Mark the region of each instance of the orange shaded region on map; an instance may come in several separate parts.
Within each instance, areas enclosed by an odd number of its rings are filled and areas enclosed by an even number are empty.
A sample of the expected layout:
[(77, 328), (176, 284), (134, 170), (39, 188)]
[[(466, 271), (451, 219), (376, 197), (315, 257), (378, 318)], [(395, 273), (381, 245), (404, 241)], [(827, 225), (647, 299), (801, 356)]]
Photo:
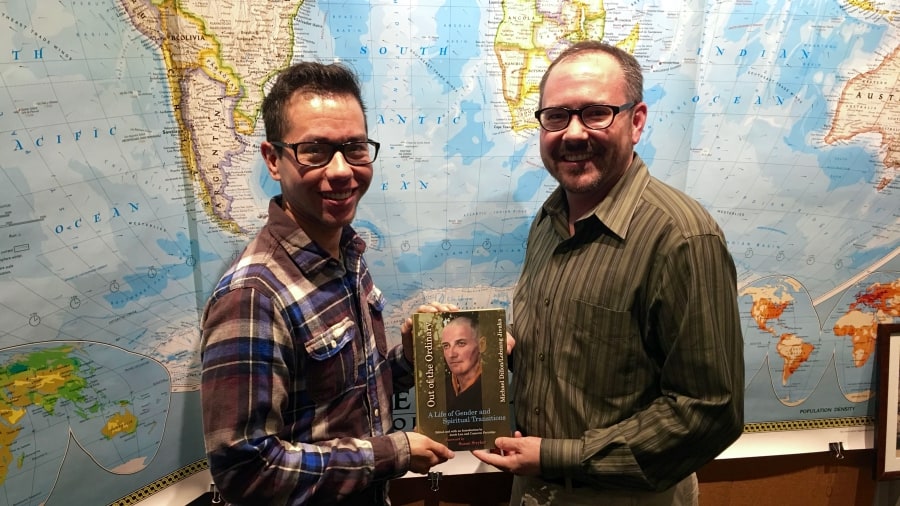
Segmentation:
[(779, 355), (784, 361), (784, 367), (782, 375), (782, 385), (786, 384), (790, 376), (804, 363), (808, 360), (815, 347), (811, 344), (805, 342), (797, 336), (793, 334), (786, 333), (780, 336), (776, 349)]
[(876, 331), (877, 325), (871, 325), (860, 326), (850, 325), (835, 325), (832, 330), (836, 336), (851, 337), (853, 362), (855, 367), (862, 367), (875, 350), (876, 342)]
[(22, 427), (14, 427), (7, 425), (4, 420), (0, 425), (0, 487), (4, 484), (10, 466), (13, 462), (14, 456), (11, 451), (12, 444), (16, 439)]
[(877, 336), (877, 327), (879, 323), (889, 322), (900, 316), (900, 279), (885, 283), (874, 283), (868, 286), (854, 297), (854, 302), (850, 304), (848, 311), (835, 324), (832, 329), (835, 336), (849, 337), (851, 341), (853, 362), (856, 367), (862, 367), (875, 352)]
[(760, 298), (754, 300), (751, 307), (751, 315), (756, 322), (759, 329), (767, 332), (774, 333), (774, 330), (768, 326), (768, 322), (774, 319), (780, 318), (791, 302), (778, 303), (766, 298)]
[(138, 420), (133, 413), (126, 409), (123, 412), (114, 414), (109, 418), (101, 431), (105, 438), (111, 438), (118, 434), (127, 434), (135, 432), (138, 424)]

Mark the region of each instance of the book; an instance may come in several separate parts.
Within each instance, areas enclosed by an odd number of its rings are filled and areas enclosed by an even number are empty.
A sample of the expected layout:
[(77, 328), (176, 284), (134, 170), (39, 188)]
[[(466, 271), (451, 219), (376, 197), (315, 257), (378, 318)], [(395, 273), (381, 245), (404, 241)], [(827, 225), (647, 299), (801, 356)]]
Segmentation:
[(494, 438), (512, 435), (512, 419), (508, 387), (508, 375), (506, 345), (506, 312), (502, 307), (448, 312), (419, 313), (413, 314), (416, 422), (417, 431), (455, 450), (494, 449)]

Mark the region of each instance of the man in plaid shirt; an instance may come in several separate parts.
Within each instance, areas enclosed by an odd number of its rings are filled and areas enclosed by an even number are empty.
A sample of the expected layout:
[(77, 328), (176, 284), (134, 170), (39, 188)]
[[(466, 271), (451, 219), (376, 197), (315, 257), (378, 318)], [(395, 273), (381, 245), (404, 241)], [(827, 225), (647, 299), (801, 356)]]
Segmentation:
[[(269, 203), (267, 223), (216, 285), (201, 318), (202, 402), (205, 441), (212, 478), (225, 500), (234, 504), (274, 505), (325, 504), (372, 505), (389, 504), (386, 481), (410, 472), (422, 473), (454, 456), (448, 448), (418, 433), (392, 432), (391, 400), (394, 386), (408, 390), (413, 384), (411, 320), (400, 328), (404, 344), (388, 350), (382, 316), (384, 299), (372, 280), (363, 257), (365, 244), (350, 225), (359, 201), (369, 187), (380, 144), (368, 138), (364, 107), (356, 75), (340, 64), (299, 63), (283, 71), (262, 104), (267, 139), (260, 148), (272, 179), (280, 182), (281, 193)], [(446, 311), (456, 308), (433, 303), (418, 310)]]

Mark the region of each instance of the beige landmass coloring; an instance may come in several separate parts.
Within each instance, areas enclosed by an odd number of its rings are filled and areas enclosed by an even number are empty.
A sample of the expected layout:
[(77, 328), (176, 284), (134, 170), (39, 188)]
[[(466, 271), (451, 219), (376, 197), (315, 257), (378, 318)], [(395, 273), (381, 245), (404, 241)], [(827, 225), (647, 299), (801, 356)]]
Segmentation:
[[(793, 297), (779, 286), (763, 286), (761, 287), (748, 287), (742, 292), (741, 296), (750, 296), (752, 301), (750, 312), (759, 330), (770, 334), (777, 339), (776, 352), (782, 359), (784, 363), (782, 374), (782, 385), (787, 385), (789, 378), (808, 360), (816, 347), (794, 333), (779, 333), (771, 323), (781, 318), (784, 312), (790, 308), (795, 302)], [(796, 280), (790, 279), (785, 281), (796, 291), (801, 287)]]
[[(563, 49), (559, 41), (575, 42), (592, 39), (599, 40), (605, 38), (607, 14), (603, 2), (589, 2), (577, 0), (569, 2), (541, 2), (533, 0), (505, 0), (503, 4), (503, 17), (497, 28), (494, 49), (501, 71), (502, 90), (510, 114), (513, 131), (522, 131), (539, 127), (532, 113), (538, 109), (540, 81), (556, 52)], [(616, 45), (633, 52), (640, 32), (639, 24), (635, 24), (628, 36)]]
[(122, 4), (132, 24), (151, 42), (158, 45), (165, 61), (166, 78), (179, 131), (179, 150), (186, 165), (185, 170), (202, 201), (207, 214), (224, 229), (241, 232), (236, 212), (254, 212), (249, 204), (237, 209), (236, 205), (250, 196), (235, 194), (238, 185), (229, 185), (229, 178), (239, 178), (242, 184), (248, 175), (235, 169), (249, 165), (238, 160), (246, 160), (250, 150), (256, 157), (257, 149), (239, 136), (254, 133), (265, 85), (277, 71), (290, 63), (294, 42), (293, 19), (304, 2), (238, 2), (203, 0), (184, 2), (141, 0), (123, 0)]
[(845, 314), (838, 319), (833, 328), (833, 332), (837, 336), (851, 339), (854, 366), (860, 367), (867, 362), (876, 351), (877, 327), (878, 323), (889, 323), (900, 316), (900, 306), (896, 303), (900, 298), (900, 280), (888, 283), (874, 283), (856, 295), (855, 300), (850, 306)]
[(884, 190), (895, 180), (900, 170), (900, 82), (897, 78), (900, 73), (900, 45), (887, 57), (875, 69), (852, 78), (843, 90), (837, 106), (831, 128), (824, 140), (828, 144), (848, 140), (857, 135), (871, 133), (880, 133), (885, 154), (883, 159), (884, 171), (876, 186), (879, 191)]

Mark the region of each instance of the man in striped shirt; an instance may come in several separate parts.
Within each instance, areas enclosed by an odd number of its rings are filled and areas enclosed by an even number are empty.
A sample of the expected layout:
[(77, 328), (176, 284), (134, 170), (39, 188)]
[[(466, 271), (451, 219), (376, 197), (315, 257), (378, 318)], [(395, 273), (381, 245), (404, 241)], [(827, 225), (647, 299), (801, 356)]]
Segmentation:
[[(272, 178), (280, 183), (282, 193), (270, 200), (267, 223), (216, 285), (201, 318), (201, 399), (205, 441), (211, 474), (224, 499), (232, 504), (273, 505), (329, 504), (388, 505), (387, 481), (411, 471), (421, 474), (454, 455), (447, 447), (417, 433), (392, 432), (391, 402), (394, 384), (405, 390), (413, 385), (411, 319), (402, 325), (403, 345), (388, 350), (382, 315), (384, 299), (373, 282), (363, 257), (365, 244), (350, 225), (359, 201), (370, 185), (379, 144), (368, 138), (363, 102), (356, 76), (340, 64), (299, 63), (282, 72), (262, 104), (267, 139), (260, 150)], [(456, 307), (435, 304), (418, 310), (450, 311)]]
[(511, 332), (517, 343), (512, 360), (517, 438), (497, 438), (496, 445), (504, 454), (474, 452), (483, 461), (515, 474), (511, 504), (619, 505), (624, 504), (690, 505), (699, 502), (695, 471), (737, 440), (743, 428), (743, 350), (734, 265), (721, 230), (706, 210), (691, 198), (651, 176), (635, 149), (647, 120), (648, 107), (642, 100), (643, 80), (639, 63), (624, 50), (598, 42), (581, 42), (562, 52), (546, 71), (540, 86), (540, 153), (547, 170), (559, 183), (531, 224), (523, 270), (514, 295)]

